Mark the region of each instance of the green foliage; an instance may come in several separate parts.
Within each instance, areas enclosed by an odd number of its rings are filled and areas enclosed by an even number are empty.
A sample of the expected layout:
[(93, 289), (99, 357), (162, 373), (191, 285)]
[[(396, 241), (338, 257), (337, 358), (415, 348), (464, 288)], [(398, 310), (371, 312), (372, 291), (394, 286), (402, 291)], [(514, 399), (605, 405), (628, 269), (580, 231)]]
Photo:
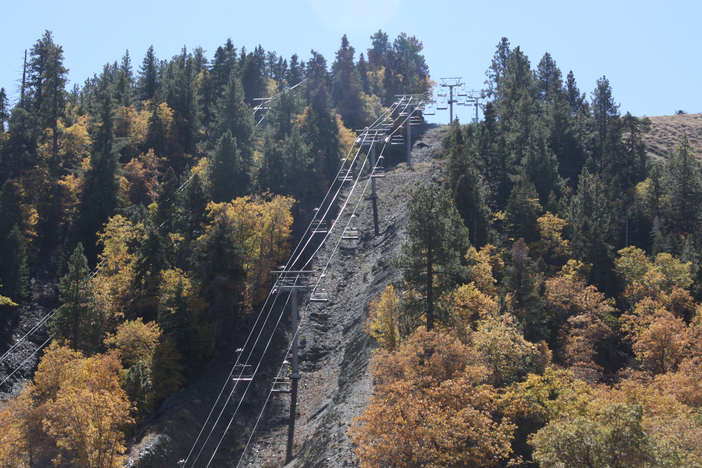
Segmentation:
[(10, 232), (4, 238), (3, 246), (0, 249), (0, 292), (18, 302), (26, 297), (29, 283), (29, 271), (27, 245), (24, 236), (17, 225), (14, 225)]
[(642, 467), (655, 465), (655, 451), (653, 441), (647, 436), (642, 425), (643, 410), (642, 406), (614, 404), (607, 406), (594, 415), (576, 417), (552, 422), (538, 432), (531, 441), (535, 445), (534, 458), (541, 466), (548, 467), (568, 466), (576, 468), (603, 467)]
[(404, 270), (403, 277), (406, 284), (421, 295), (422, 308), (425, 316), (427, 329), (432, 330), (435, 325), (435, 302), (443, 292), (452, 286), (465, 272), (465, 268), (461, 266), (461, 261), (469, 246), (468, 231), (458, 213), (449, 193), (432, 184), (418, 187), (411, 192), (408, 206), (410, 217), (407, 227), (408, 241), (402, 245), (402, 254), (396, 263)]
[(247, 193), (250, 181), (249, 174), (242, 154), (237, 145), (237, 141), (232, 135), (231, 131), (227, 130), (220, 138), (210, 160), (208, 168), (212, 200), (216, 202), (228, 202)]
[(60, 299), (63, 304), (49, 323), (49, 330), (57, 341), (65, 341), (73, 349), (90, 355), (100, 350), (102, 344), (105, 324), (101, 312), (93, 302), (93, 289), (91, 283), (90, 270), (87, 263), (82, 244), (79, 243), (69, 261), (67, 274), (60, 279), (59, 286)]
[(476, 350), (480, 356), (479, 362), (491, 371), (489, 381), (496, 387), (503, 387), (523, 379), (529, 374), (541, 374), (546, 366), (547, 361), (539, 350), (536, 345), (525, 340), (519, 328), (510, 315), (505, 314), (501, 316), (491, 315), (479, 323), (476, 331), (470, 334), (468, 339), (472, 348)]
[(96, 125), (90, 160), (90, 166), (85, 176), (84, 189), (82, 194), (78, 217), (75, 224), (72, 237), (75, 244), (71, 245), (70, 240), (68, 247), (72, 248), (78, 242), (82, 242), (89, 262), (95, 262), (98, 253), (97, 244), (97, 233), (102, 230), (103, 225), (114, 213), (117, 207), (117, 179), (118, 163), (113, 132), (113, 102), (111, 94), (109, 78), (106, 68), (99, 82), (98, 95), (100, 106), (99, 124)]

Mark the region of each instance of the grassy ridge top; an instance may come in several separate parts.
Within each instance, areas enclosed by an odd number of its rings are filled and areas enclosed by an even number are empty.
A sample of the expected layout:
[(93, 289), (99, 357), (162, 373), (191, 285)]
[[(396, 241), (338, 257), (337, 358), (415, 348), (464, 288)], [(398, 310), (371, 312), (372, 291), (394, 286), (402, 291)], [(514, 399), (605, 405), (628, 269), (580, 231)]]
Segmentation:
[(702, 158), (702, 114), (687, 114), (651, 117), (650, 118), (652, 124), (650, 133), (644, 136), (644, 140), (647, 145), (647, 150), (650, 157), (655, 160), (667, 159), (673, 148), (679, 144), (685, 134), (687, 135), (690, 145), (698, 158)]

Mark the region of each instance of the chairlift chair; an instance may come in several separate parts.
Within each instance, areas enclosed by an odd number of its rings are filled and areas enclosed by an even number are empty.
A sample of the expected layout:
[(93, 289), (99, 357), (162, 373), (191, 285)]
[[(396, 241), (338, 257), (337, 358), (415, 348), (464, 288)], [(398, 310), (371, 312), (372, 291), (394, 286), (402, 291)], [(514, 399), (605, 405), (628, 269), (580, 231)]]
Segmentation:
[(291, 388), (292, 386), (291, 379), (286, 377), (276, 377), (273, 382), (273, 386), (270, 393), (291, 393)]
[(360, 237), (358, 229), (356, 223), (356, 216), (355, 214), (351, 216), (350, 221), (346, 227), (342, 235), (342, 240), (355, 240)]
[(371, 168), (372, 172), (371, 175), (372, 178), (384, 178), (385, 176), (384, 163), (384, 156), (379, 156), (375, 168)]
[(354, 180), (350, 169), (346, 171), (346, 172), (339, 175), (338, 180), (342, 182), (353, 182)]
[(329, 298), (329, 295), (326, 290), (322, 289), (320, 290), (316, 290), (311, 293), (309, 301), (312, 302), (328, 302)]
[(253, 373), (252, 366), (247, 364), (235, 364), (234, 368), (232, 381), (251, 381), (253, 378)]
[(448, 109), (448, 97), (446, 93), (438, 93), (437, 95), (436, 108), (439, 110), (444, 110)]
[(313, 234), (326, 234), (327, 232), (327, 224), (325, 220), (313, 220), (312, 222), (311, 229)]
[(405, 143), (404, 135), (402, 133), (398, 132), (393, 134), (390, 138), (390, 144), (393, 145), (401, 145)]

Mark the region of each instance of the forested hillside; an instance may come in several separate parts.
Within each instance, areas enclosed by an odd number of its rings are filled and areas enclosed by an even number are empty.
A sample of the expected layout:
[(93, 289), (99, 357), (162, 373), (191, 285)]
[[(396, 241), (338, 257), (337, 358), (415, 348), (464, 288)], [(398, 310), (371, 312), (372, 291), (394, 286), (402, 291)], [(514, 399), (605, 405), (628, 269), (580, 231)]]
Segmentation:
[[(375, 385), (365, 413), (353, 422), (349, 433), (362, 466), (538, 466), (547, 467), (702, 466), (702, 385), (701, 256), (702, 168), (684, 131), (668, 144), (651, 136), (655, 121), (621, 112), (606, 76), (581, 91), (572, 72), (564, 75), (547, 52), (535, 68), (523, 51), (502, 38), (487, 69), (481, 121), (463, 125), (456, 121), (444, 131), (443, 150), (434, 154), (442, 166), (442, 181), (424, 183), (407, 194), (406, 242), (392, 264), (401, 276), (371, 303), (367, 328), (380, 346), (370, 365)], [(15, 330), (41, 282), (55, 286), (41, 300), (48, 304), (45, 347), (34, 372), (21, 371), (2, 383), (8, 397), (0, 410), (0, 464), (10, 466), (122, 466), (126, 440), (172, 393), (194, 381), (222, 341), (258, 311), (271, 286), (270, 272), (289, 257), (295, 225), (308, 222), (353, 145), (357, 130), (368, 126), (401, 94), (425, 94), (432, 85), (420, 40), (402, 33), (393, 40), (378, 30), (365, 54), (358, 55), (345, 36), (332, 62), (313, 50), (309, 61), (280, 57), (257, 46), (251, 53), (228, 40), (209, 60), (200, 48), (160, 61), (151, 47), (136, 70), (128, 52), (85, 83), (68, 91), (62, 48), (48, 31), (29, 51), (18, 102), (10, 104), (0, 89), (0, 307), (4, 354), (26, 332)], [(388, 167), (405, 159), (403, 151), (387, 149)]]
[(487, 72), (484, 120), (467, 125), (453, 124), (444, 139), (444, 184), (418, 187), (409, 200), (408, 240), (396, 262), (404, 277), (387, 288), (370, 307), (369, 329), (382, 346), (370, 364), (376, 389), (364, 414), (356, 419), (349, 432), (363, 466), (420, 466), (663, 467), (702, 466), (701, 368), (702, 341), (700, 243), (702, 169), (685, 131), (697, 140), (697, 115), (655, 118), (655, 134), (651, 136), (652, 120), (621, 113), (606, 76), (598, 80), (591, 94), (581, 92), (572, 73), (564, 76), (548, 53), (534, 67), (523, 52), (502, 39)]
[[(126, 437), (172, 393), (192, 381), (216, 349), (265, 298), (271, 283), (270, 272), (288, 258), (294, 216), (303, 224), (313, 217), (311, 207), (327, 191), (356, 136), (354, 129), (367, 126), (398, 93), (425, 93), (431, 86), (420, 40), (402, 33), (393, 40), (381, 31), (373, 35), (367, 54), (357, 54), (344, 35), (335, 57), (329, 61), (314, 50), (306, 63), (294, 55), (288, 59), (257, 46), (251, 52), (228, 41), (209, 58), (199, 48), (162, 61), (150, 47), (138, 68), (133, 66), (129, 52), (83, 84), (67, 90), (68, 71), (63, 65), (64, 51), (48, 31), (29, 49), (18, 102), (9, 104), (4, 89), (0, 92), (0, 277), (2, 304), (3, 391), (22, 393), (3, 404), (0, 432), (0, 464), (12, 466), (47, 466), (51, 462), (85, 466), (121, 466)], [(38, 279), (49, 284), (45, 322), (46, 349), (37, 355), (15, 358), (15, 345), (31, 327), (22, 327), (22, 313), (34, 298)], [(42, 356), (31, 384), (11, 386), (32, 372), (31, 357)], [(268, 98), (269, 113), (257, 112), (258, 98)], [(21, 364), (18, 374), (8, 363)]]

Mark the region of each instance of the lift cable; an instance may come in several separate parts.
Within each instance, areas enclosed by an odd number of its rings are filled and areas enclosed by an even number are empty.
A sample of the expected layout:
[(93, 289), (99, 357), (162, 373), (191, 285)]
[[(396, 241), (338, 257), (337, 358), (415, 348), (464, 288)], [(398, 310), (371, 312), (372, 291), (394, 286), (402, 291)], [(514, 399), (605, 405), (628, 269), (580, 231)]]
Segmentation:
[[(262, 417), (266, 407), (273, 393), (273, 387), (271, 387), (266, 400), (259, 414), (237, 465), (237, 468), (241, 465), (256, 429)], [(280, 376), (284, 368), (291, 350), (294, 339), (299, 333), (303, 323), (307, 317), (307, 311), (309, 307), (309, 301), (307, 305), (303, 310), (297, 328), (293, 333), (293, 339), (291, 339), (284, 359), (280, 367), (277, 375)], [(345, 228), (348, 228), (352, 218), (356, 213), (363, 198), (363, 194), (367, 191), (371, 178), (369, 177), (365, 185), (364, 189), (360, 194)], [(322, 271), (322, 275), (324, 275), (339, 247), (343, 237), (339, 237)], [(380, 156), (382, 156), (386, 145), (383, 145)], [(319, 277), (317, 283), (314, 288), (316, 289), (322, 277)], [(343, 207), (341, 213), (339, 217), (343, 214)], [(224, 435), (220, 441), (220, 445), (223, 439)], [(350, 194), (347, 200), (351, 198)], [(232, 416), (231, 425), (234, 416)]]
[[(274, 304), (273, 303), (270, 307), (267, 317), (263, 324), (259, 333), (259, 335), (256, 340), (252, 346), (248, 356), (245, 362), (248, 366), (248, 361), (254, 349), (267, 322), (271, 312)], [(215, 404), (210, 412), (210, 414), (207, 419), (200, 434), (198, 436), (188, 456), (185, 460), (184, 462), (187, 463), (192, 453), (195, 446), (198, 442), (201, 435), (204, 429), (204, 428), (208, 422), (211, 415), (217, 403), (217, 401), (216, 400)], [(218, 417), (216, 422), (214, 423), (212, 428), (205, 441), (204, 441), (199, 453), (198, 454), (193, 462), (193, 466), (195, 462), (196, 462), (209, 439), (209, 438), (214, 430), (218, 421), (219, 421), (219, 417)], [(313, 223), (314, 223), (314, 219), (313, 219), (308, 226), (306, 231), (305, 234), (298, 244), (297, 248), (296, 246), (296, 252), (302, 241), (307, 234), (310, 230)], [(313, 236), (311, 233), (307, 241), (300, 251), (298, 257), (303, 253), (306, 247), (309, 243), (311, 240)], [(285, 267), (284, 271), (290, 271), (289, 268), (297, 261), (297, 257), (293, 262), (288, 262)], [(332, 199), (330, 202), (330, 206), (331, 206), (338, 196), (340, 190), (337, 190)], [(269, 299), (271, 295), (276, 289), (277, 283), (276, 285), (274, 285), (270, 292), (269, 291)], [(333, 187), (333, 183), (327, 192), (326, 196), (325, 194), (325, 200), (329, 195)], [(231, 377), (231, 373), (230, 376), (225, 383), (225, 387), (223, 387), (222, 391), (220, 391), (220, 396), (223, 392), (225, 388), (228, 383), (228, 381)], [(359, 151), (357, 151), (352, 162), (353, 165), (353, 163), (358, 156), (359, 152), (360, 152), (360, 148), (359, 147)], [(234, 369), (240, 363), (239, 359), (241, 355), (240, 355), (235, 364), (233, 368)], [(259, 319), (266, 307), (266, 306), (265, 302), (264, 305), (262, 309), (261, 314), (259, 314)], [(232, 390), (232, 394), (236, 388), (237, 384), (238, 386), (238, 381), (236, 381), (236, 382), (233, 389)], [(337, 176), (340, 175), (343, 168), (343, 164), (341, 169), (340, 167), (338, 174), (337, 172)], [(226, 405), (225, 405), (220, 413), (220, 417), (226, 407)], [(260, 365), (260, 360), (256, 367), (257, 370)], [(252, 327), (252, 331), (249, 336), (250, 337), (253, 332), (253, 328)], [(349, 156), (351, 152), (353, 148), (349, 151)], [(266, 302), (267, 303), (268, 302), (268, 298), (267, 297)], [(247, 344), (249, 340), (249, 338), (248, 337), (247, 340)], [(279, 317), (278, 322), (281, 321)], [(262, 354), (261, 359), (264, 358)], [(286, 304), (287, 306), (287, 302), (286, 300)], [(257, 317), (257, 321), (259, 320)], [(247, 384), (247, 388), (248, 390), (248, 386)], [(275, 304), (275, 299), (274, 302)], [(219, 401), (219, 396), (218, 399)]]

